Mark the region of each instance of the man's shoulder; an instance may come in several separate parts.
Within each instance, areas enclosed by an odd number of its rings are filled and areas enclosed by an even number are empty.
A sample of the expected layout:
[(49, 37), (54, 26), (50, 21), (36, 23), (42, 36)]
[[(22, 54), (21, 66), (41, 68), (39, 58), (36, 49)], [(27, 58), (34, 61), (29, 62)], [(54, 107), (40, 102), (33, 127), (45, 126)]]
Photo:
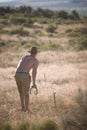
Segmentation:
[(28, 55), (26, 55), (21, 58), (24, 58), (31, 57)]
[(34, 58), (34, 65), (38, 66), (39, 64), (39, 60), (36, 58)]

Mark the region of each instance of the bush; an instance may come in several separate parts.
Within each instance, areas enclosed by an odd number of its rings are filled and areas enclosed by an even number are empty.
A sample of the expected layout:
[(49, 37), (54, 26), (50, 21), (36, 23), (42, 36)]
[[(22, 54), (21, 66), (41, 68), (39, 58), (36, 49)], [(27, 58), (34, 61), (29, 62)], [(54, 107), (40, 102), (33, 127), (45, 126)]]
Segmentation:
[(5, 46), (6, 43), (4, 43), (6, 42), (0, 39), (0, 47)]
[(74, 112), (74, 115), (76, 119), (77, 125), (81, 128), (79, 129), (86, 130), (87, 128), (87, 91), (83, 92), (83, 90), (82, 89), (78, 89), (78, 92), (75, 98), (75, 99), (76, 104), (77, 102), (78, 108), (79, 109), (73, 108), (77, 110)]
[(11, 126), (9, 124), (5, 124), (5, 125), (0, 126), (0, 130), (12, 130)]
[(82, 50), (87, 50), (87, 36), (82, 36), (82, 37), (75, 39), (69, 41), (69, 47), (75, 50), (79, 50), (77, 51)]
[(48, 19), (44, 18), (39, 18), (37, 21), (41, 24), (47, 24), (48, 23)]
[(23, 25), (27, 27), (31, 27), (29, 26), (33, 25), (34, 21), (33, 19), (29, 18), (28, 17)]
[(62, 125), (64, 130), (86, 130), (87, 128), (87, 91), (83, 92), (83, 90), (82, 89), (78, 89), (77, 94), (74, 100), (75, 100), (76, 106), (74, 106), (71, 108), (71, 112), (72, 116), (70, 118), (70, 114), (69, 117), (66, 118), (62, 120), (63, 125), (62, 123)]
[(83, 36), (81, 35), (86, 35), (87, 33), (87, 28), (85, 27), (82, 27), (73, 29), (67, 29), (66, 32), (67, 34), (68, 32), (68, 36), (74, 37)]
[(21, 26), (17, 27), (9, 31), (11, 32), (8, 33), (13, 34), (21, 34), (24, 30), (25, 29)]
[(23, 27), (24, 26), (19, 26), (11, 30), (10, 31), (9, 33), (12, 34), (26, 35), (24, 36), (29, 35), (29, 32), (25, 31)]
[(70, 31), (72, 32), (68, 32), (68, 36), (72, 37), (76, 37), (81, 36), (81, 33), (80, 32)]
[(73, 31), (73, 29), (68, 29), (64, 32), (69, 33)]
[(24, 17), (20, 17), (14, 16), (13, 18), (13, 16), (9, 18), (9, 23), (18, 24), (22, 24), (26, 22), (24, 21), (26, 21)]
[(0, 24), (1, 24), (5, 25), (3, 26), (8, 25), (8, 19), (3, 19), (5, 18), (1, 19), (0, 20)]
[(39, 29), (34, 31), (34, 35), (43, 36), (44, 36), (44, 33), (40, 30)]
[(58, 126), (57, 125), (54, 121), (50, 120), (47, 120), (43, 121), (40, 125), (40, 130), (58, 130)]
[(40, 130), (40, 125), (38, 123), (36, 124), (37, 123), (32, 123), (29, 130)]
[(29, 130), (30, 126), (29, 123), (25, 122), (27, 123), (22, 123), (17, 130)]
[(46, 29), (47, 33), (48, 32), (54, 33), (56, 28), (54, 25), (49, 25)]
[[(29, 124), (28, 122), (22, 123), (22, 124), (18, 126), (18, 128), (13, 129), (16, 130), (58, 130), (58, 126), (57, 125), (54, 121), (50, 120), (46, 120), (41, 123), (31, 123)], [(0, 126), (0, 130), (12, 130), (12, 129), (11, 125), (7, 124), (6, 125)]]
[(60, 45), (57, 43), (55, 43), (50, 41), (49, 43), (48, 41), (48, 49), (52, 50), (56, 50), (60, 49), (61, 50), (62, 49), (61, 45)]
[(22, 44), (24, 48), (27, 48), (25, 49), (32, 47), (32, 46), (36, 46), (39, 47), (39, 43), (35, 40), (30, 40), (24, 44)]
[(87, 35), (87, 27), (82, 27), (80, 28), (75, 28), (74, 32), (75, 31), (76, 32), (80, 32), (80, 33), (85, 35), (86, 33)]

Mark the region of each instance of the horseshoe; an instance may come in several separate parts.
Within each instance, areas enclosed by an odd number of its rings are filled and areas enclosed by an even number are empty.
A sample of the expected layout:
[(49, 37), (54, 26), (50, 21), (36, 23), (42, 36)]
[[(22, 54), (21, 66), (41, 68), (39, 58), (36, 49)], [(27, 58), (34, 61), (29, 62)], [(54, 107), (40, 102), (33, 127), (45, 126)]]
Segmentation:
[(38, 89), (32, 86), (29, 90), (31, 95), (32, 93), (32, 89), (36, 89), (35, 95), (36, 94), (37, 96), (38, 92)]

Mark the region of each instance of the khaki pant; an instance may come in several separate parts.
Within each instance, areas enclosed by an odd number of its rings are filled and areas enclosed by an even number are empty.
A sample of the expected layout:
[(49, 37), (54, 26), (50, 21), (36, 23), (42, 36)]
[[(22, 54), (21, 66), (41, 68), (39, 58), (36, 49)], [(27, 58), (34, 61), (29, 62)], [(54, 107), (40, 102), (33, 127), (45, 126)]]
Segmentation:
[(29, 91), (31, 79), (30, 75), (27, 73), (16, 73), (15, 76), (16, 83), (18, 88), (19, 93), (23, 93), (25, 96)]

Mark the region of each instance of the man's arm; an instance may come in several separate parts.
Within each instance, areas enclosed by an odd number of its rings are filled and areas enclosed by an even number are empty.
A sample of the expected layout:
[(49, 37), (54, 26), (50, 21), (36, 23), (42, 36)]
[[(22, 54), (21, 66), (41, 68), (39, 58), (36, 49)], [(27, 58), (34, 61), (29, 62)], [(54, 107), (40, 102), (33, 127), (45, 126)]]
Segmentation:
[(32, 74), (33, 86), (34, 87), (36, 88), (37, 86), (36, 85), (36, 81), (37, 69), (39, 64), (38, 60), (34, 65), (33, 67)]

